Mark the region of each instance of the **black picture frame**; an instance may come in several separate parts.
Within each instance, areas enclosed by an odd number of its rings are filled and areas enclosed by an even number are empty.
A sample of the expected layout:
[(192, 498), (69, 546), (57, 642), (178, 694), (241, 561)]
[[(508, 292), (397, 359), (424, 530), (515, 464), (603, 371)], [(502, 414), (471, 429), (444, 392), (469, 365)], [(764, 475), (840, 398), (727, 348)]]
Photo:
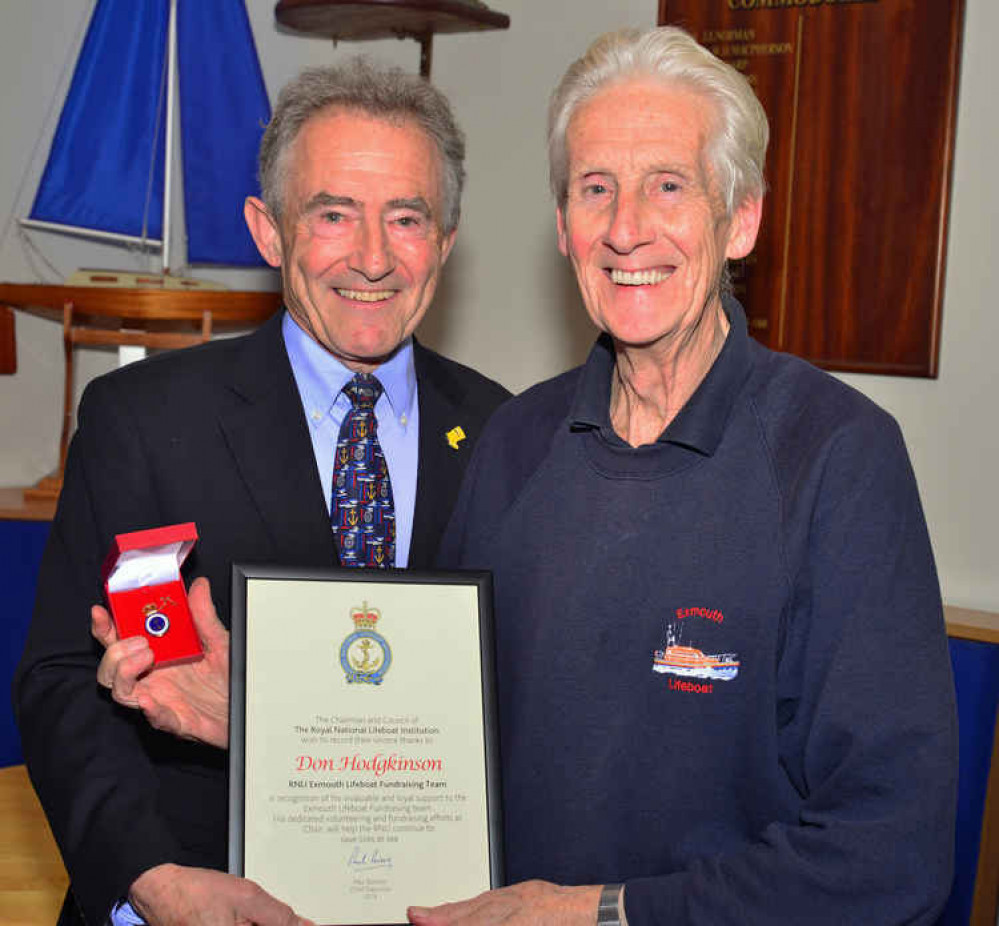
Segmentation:
[[(450, 697), (447, 710), (454, 713), (455, 727), (461, 730), (468, 750), (458, 761), (467, 766), (481, 761), (481, 769), (461, 769), (461, 776), (473, 775), (473, 805), (482, 812), (467, 826), (485, 837), (489, 845), (477, 850), (467, 845), (465, 836), (460, 840), (462, 857), (476, 851), (489, 872), (480, 872), (484, 883), (480, 889), (499, 887), (504, 883), (502, 816), (491, 575), (482, 571), (440, 572), (397, 570), (354, 570), (335, 568), (317, 569), (261, 564), (234, 564), (232, 568), (232, 610), (230, 652), (229, 834), (228, 870), (233, 874), (252, 877), (268, 889), (269, 878), (258, 870), (247, 872), (247, 807), (259, 808), (263, 795), (256, 795), (257, 786), (247, 782), (248, 722), (253, 743), (275, 742), (274, 735), (290, 737), (286, 720), (262, 719), (256, 715), (266, 712), (247, 704), (269, 704), (272, 698), (281, 699), (276, 688), (268, 697), (263, 690), (272, 685), (280, 687), (289, 679), (309, 675), (309, 668), (299, 670), (298, 659), (304, 664), (347, 631), (339, 651), (340, 669), (344, 672), (339, 698), (356, 700), (359, 692), (378, 690), (379, 717), (386, 714), (385, 704), (400, 704), (389, 709), (387, 713), (411, 714), (422, 698), (430, 698), (439, 712), (440, 696), (426, 693), (435, 689), (430, 681), (423, 691), (414, 690), (418, 685), (391, 692), (392, 651), (387, 640), (375, 630), (358, 623), (369, 609), (368, 600), (387, 599), (395, 603), (392, 609), (396, 621), (394, 633), (398, 636), (401, 628), (405, 629), (407, 653), (426, 647), (427, 665), (433, 670), (435, 654), (439, 655), (441, 628), (446, 627), (452, 645), (459, 638), (451, 635), (464, 633), (468, 638), (461, 647), (465, 662), (477, 662), (476, 666), (464, 665), (465, 678), (478, 678), (480, 698), (468, 690), (463, 697)], [(294, 896), (283, 896), (279, 887), (274, 891), (281, 900), (289, 903), (301, 914), (325, 923), (363, 923), (406, 922), (405, 906), (411, 904), (426, 905), (428, 898), (417, 895), (398, 899), (403, 903), (398, 914), (370, 919), (357, 915), (355, 907), (338, 904), (328, 913), (311, 909)], [(301, 864), (315, 863), (322, 879), (337, 881), (336, 865), (315, 849), (318, 841), (311, 835), (288, 834), (289, 823), (268, 823), (264, 826), (280, 831), (302, 856)], [(291, 620), (274, 605), (263, 602), (294, 601), (339, 602), (337, 613), (315, 615)], [(373, 664), (381, 665), (382, 678), (351, 678), (362, 646), (365, 663), (373, 645), (375, 649)], [(473, 709), (468, 705), (477, 703), (481, 713), (481, 746), (474, 741), (477, 734), (467, 732), (469, 716), (461, 717), (458, 712)], [(387, 854), (384, 850), (355, 850), (362, 840), (352, 844), (348, 866), (357, 854), (363, 860), (370, 860), (374, 870)], [(324, 788), (367, 784), (364, 770), (351, 778), (322, 778)], [(437, 730), (440, 724), (431, 727), (388, 727), (372, 725), (358, 727), (330, 726), (329, 731), (352, 729), (385, 730)], [(356, 631), (350, 633), (346, 615), (341, 615), (344, 600), (364, 602), (361, 608), (350, 608)], [(285, 795), (272, 793), (266, 799), (272, 801), (306, 800), (306, 793)], [(338, 753), (330, 762), (368, 761), (356, 751), (353, 758)], [(272, 645), (259, 642), (276, 633), (282, 641), (279, 654)], [(372, 897), (372, 910), (383, 910), (391, 903), (386, 899)], [(375, 781), (370, 799), (376, 807), (380, 789), (389, 785)], [(457, 895), (431, 898), (429, 902), (464, 899), (459, 886)], [(455, 607), (434, 608), (438, 600), (463, 602)], [(313, 705), (302, 705), (303, 714), (320, 716)], [(339, 819), (335, 814), (324, 818), (335, 828)], [(462, 832), (461, 826), (447, 821), (443, 826)], [(356, 894), (356, 871), (347, 867), (355, 881), (350, 881)], [(267, 676), (252, 667), (269, 667)], [(311, 758), (300, 755), (296, 758), (300, 765)], [(434, 853), (425, 853), (428, 865), (439, 866), (428, 857)], [(349, 891), (348, 877), (343, 875), (344, 889)], [(355, 912), (344, 915), (338, 911), (345, 908)], [(447, 759), (449, 770), (455, 761), (452, 756)], [(446, 780), (434, 786), (447, 789)], [(308, 788), (320, 786), (307, 779)], [(262, 817), (258, 808), (250, 817)], [(404, 783), (416, 787), (415, 778)], [(331, 717), (335, 706), (325, 709)], [(432, 735), (423, 742), (437, 742)], [(327, 841), (338, 837), (322, 834)], [(325, 800), (340, 801), (326, 794)], [(402, 836), (406, 840), (424, 837)], [(328, 681), (324, 678), (317, 684), (326, 685)], [(283, 622), (279, 629), (275, 624), (276, 620)], [(326, 741), (339, 741), (335, 735)], [(294, 731), (304, 729), (296, 723)], [(326, 727), (314, 727), (325, 733)], [(354, 774), (353, 768), (343, 774)], [(274, 717), (282, 717), (279, 709)], [(371, 605), (370, 612), (379, 610)]]

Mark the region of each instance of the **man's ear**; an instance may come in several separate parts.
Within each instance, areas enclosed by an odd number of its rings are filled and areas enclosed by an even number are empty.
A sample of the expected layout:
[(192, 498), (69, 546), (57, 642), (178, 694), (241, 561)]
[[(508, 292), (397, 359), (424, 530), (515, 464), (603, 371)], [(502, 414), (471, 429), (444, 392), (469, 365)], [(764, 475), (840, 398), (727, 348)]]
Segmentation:
[(763, 200), (759, 198), (747, 197), (735, 210), (730, 223), (725, 255), (728, 260), (737, 260), (745, 257), (752, 251), (757, 239), (761, 221)]
[(443, 237), (441, 244), (441, 259), (440, 264), (442, 267), (447, 260), (453, 248), (456, 239), (457, 227)]
[(558, 247), (560, 252), (563, 256), (568, 257), (567, 233), (565, 221), (564, 206), (556, 206), (556, 218)]
[(273, 267), (281, 267), (283, 259), (283, 251), (280, 231), (276, 221), (263, 201), (256, 197), (250, 196), (244, 201), (244, 219), (259, 252), (266, 262)]

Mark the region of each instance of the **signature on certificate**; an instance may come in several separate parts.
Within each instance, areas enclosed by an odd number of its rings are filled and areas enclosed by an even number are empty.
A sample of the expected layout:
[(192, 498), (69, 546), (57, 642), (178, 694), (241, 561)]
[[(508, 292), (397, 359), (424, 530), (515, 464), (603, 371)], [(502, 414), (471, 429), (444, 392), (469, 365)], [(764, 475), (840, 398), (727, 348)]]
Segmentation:
[(363, 851), (355, 844), (347, 861), (348, 868), (360, 871), (391, 868), (393, 864), (391, 857), (382, 854), (377, 848), (369, 852)]

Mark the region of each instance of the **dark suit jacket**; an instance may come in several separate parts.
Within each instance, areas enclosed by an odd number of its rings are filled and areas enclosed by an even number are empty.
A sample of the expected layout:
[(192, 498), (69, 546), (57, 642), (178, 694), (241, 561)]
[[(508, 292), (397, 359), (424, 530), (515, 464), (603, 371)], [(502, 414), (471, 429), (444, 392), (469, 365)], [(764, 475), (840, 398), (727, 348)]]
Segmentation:
[[(315, 567), (336, 565), (336, 555), (307, 425), (282, 339), (279, 315), (250, 335), (151, 358), (93, 381), (84, 392), (61, 497), (42, 565), (34, 617), (13, 690), (26, 762), (69, 871), (75, 903), (67, 903), (61, 922), (103, 923), (112, 904), (141, 872), (163, 862), (226, 868), (226, 757), (222, 751), (181, 741), (152, 730), (138, 713), (118, 707), (95, 682), (100, 651), (89, 635), (89, 605), (101, 600), (100, 565), (115, 533), (186, 521), (196, 521), (200, 538), (184, 569), (186, 578), (208, 575), (221, 619), (229, 625), (231, 562), (266, 562)], [(488, 416), (508, 395), (505, 388), (416, 344), (415, 355), (420, 407), (419, 470), (410, 567), (430, 567), (474, 444)], [(444, 433), (459, 425), (468, 437), (454, 451)]]

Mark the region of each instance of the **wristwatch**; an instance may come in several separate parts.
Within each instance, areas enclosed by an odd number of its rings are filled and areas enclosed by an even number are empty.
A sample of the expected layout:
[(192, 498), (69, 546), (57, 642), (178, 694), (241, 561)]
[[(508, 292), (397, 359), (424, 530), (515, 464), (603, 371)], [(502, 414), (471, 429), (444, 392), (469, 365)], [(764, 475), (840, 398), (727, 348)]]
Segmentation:
[(605, 884), (602, 888), (598, 903), (596, 922), (597, 926), (622, 926), (619, 914), (619, 902), (623, 886), (620, 882), (612, 884)]

